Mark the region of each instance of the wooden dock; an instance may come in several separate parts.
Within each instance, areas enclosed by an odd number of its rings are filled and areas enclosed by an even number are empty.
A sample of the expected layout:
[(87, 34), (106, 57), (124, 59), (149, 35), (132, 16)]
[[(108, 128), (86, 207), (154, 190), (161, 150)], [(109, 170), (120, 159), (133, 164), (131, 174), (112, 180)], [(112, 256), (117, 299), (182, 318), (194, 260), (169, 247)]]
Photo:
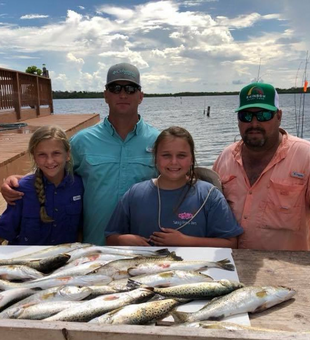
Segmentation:
[[(21, 121), (28, 125), (19, 129), (9, 130), (0, 132), (0, 143), (1, 147), (0, 158), (0, 182), (2, 183), (5, 178), (13, 174), (25, 174), (30, 171), (31, 167), (27, 151), (29, 139), (34, 131), (40, 126), (53, 124), (59, 126), (66, 131), (68, 137), (70, 137), (80, 130), (93, 125), (99, 122), (100, 118), (99, 114), (53, 114), (49, 115), (25, 120)], [(1, 194), (0, 196), (0, 216), (6, 208), (6, 204)]]

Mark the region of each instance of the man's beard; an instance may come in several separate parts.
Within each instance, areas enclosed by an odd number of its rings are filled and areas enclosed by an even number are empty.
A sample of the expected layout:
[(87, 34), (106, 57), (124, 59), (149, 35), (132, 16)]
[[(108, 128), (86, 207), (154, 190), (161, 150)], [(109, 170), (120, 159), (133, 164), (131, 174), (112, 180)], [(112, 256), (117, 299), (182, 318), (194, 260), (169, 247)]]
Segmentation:
[[(251, 128), (247, 129), (242, 137), (244, 143), (248, 146), (254, 148), (259, 148), (265, 145), (266, 141), (265, 134), (265, 130), (260, 128)], [(254, 136), (248, 133), (252, 131), (258, 131), (262, 133), (258, 136), (256, 135)]]

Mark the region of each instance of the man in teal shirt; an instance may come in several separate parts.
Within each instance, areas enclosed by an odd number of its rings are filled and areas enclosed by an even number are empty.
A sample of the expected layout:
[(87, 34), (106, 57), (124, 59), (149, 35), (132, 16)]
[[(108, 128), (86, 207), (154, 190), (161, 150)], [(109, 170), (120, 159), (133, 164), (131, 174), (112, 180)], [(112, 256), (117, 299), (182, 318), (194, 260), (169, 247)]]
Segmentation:
[[(146, 123), (138, 113), (138, 107), (144, 98), (141, 90), (140, 75), (136, 67), (127, 63), (113, 65), (108, 71), (106, 87), (104, 94), (105, 100), (109, 107), (109, 114), (103, 121), (96, 125), (79, 132), (71, 138), (71, 151), (73, 158), (75, 172), (81, 176), (84, 184), (83, 217), (83, 242), (99, 245), (105, 245), (105, 239), (104, 232), (108, 222), (119, 200), (126, 191), (135, 183), (156, 177), (156, 171), (152, 156), (152, 146), (159, 133), (157, 129)], [(4, 198), (11, 202), (20, 197), (20, 192), (14, 193), (10, 187), (18, 186), (17, 177), (10, 176), (1, 188)]]
[(96, 125), (81, 131), (72, 137), (71, 144), (75, 172), (82, 177), (84, 186), (84, 207), (83, 242), (101, 245), (105, 244), (104, 231), (117, 203), (123, 195), (133, 184), (156, 176), (156, 171), (152, 156), (152, 146), (158, 134), (158, 130), (143, 121), (142, 117), (138, 113), (138, 107), (143, 99), (143, 92), (141, 91), (140, 76), (138, 69), (130, 64), (122, 63), (113, 66), (108, 70), (106, 88), (104, 94), (105, 100), (109, 107), (109, 114), (103, 121)]

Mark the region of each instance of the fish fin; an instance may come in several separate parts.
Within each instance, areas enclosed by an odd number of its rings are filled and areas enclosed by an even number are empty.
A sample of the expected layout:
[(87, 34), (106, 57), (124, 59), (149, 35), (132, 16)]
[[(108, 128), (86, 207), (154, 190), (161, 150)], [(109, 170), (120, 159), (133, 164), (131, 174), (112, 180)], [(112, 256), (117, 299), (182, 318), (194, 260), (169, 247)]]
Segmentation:
[(171, 252), (167, 249), (169, 248), (164, 248), (162, 249), (156, 250), (155, 253), (156, 255), (161, 256), (169, 255)]
[(190, 313), (184, 312), (174, 310), (170, 312), (170, 313), (174, 320), (176, 324), (184, 323), (188, 321), (188, 316), (189, 318)]
[(221, 260), (216, 262), (217, 266), (221, 268), (229, 271), (233, 271), (235, 270), (235, 266), (231, 263), (229, 259), (223, 259), (225, 260)]
[(146, 287), (141, 284), (141, 283), (130, 278), (129, 278), (127, 282), (127, 285), (126, 286), (131, 289), (137, 289), (135, 288)]
[(183, 261), (183, 258), (179, 256), (176, 255), (175, 251), (172, 251), (169, 256), (171, 256), (172, 257), (174, 261)]
[(250, 312), (252, 313), (256, 313), (264, 311), (269, 308), (267, 305), (267, 303), (265, 303), (259, 306), (253, 311)]

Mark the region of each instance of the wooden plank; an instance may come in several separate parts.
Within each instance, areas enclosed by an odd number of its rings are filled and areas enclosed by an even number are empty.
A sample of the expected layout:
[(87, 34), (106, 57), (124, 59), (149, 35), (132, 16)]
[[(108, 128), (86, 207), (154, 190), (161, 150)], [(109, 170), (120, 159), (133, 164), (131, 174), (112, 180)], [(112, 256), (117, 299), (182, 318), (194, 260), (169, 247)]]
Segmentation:
[(146, 338), (150, 340), (201, 339), (212, 339), (216, 340), (233, 339), (256, 340), (310, 340), (310, 332), (294, 332), (261, 330), (226, 330), (204, 329), (180, 327), (134, 326), (125, 325), (119, 326), (92, 326), (85, 324), (72, 323), (65, 326), (63, 322), (50, 323), (42, 321), (4, 320), (0, 320), (0, 324), (1, 340), (42, 340), (57, 340), (61, 339), (80, 340), (95, 340), (99, 339), (118, 340), (126, 338), (126, 340), (145, 340)]
[(233, 257), (237, 268), (240, 281), (247, 285), (265, 286), (268, 285), (280, 285), (287, 286), (296, 290), (296, 294), (293, 299), (271, 308), (264, 312), (250, 315), (251, 325), (257, 327), (291, 331), (310, 331), (310, 287), (309, 283), (310, 273), (310, 252), (271, 251), (265, 251), (245, 250), (239, 249), (233, 251)]

